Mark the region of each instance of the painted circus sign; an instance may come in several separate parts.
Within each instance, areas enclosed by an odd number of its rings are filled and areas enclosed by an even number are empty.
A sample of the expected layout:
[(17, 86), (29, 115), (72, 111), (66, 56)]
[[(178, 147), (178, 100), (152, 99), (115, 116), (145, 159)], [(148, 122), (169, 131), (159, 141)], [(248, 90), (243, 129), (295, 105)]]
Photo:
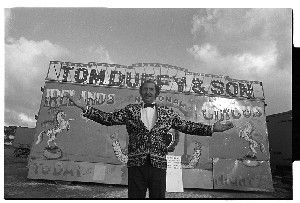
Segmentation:
[(104, 126), (83, 118), (80, 111), (67, 99), (66, 95), (70, 94), (101, 110), (108, 112), (123, 108), (128, 104), (141, 102), (138, 90), (139, 85), (147, 78), (154, 78), (160, 86), (162, 90), (156, 102), (173, 108), (183, 119), (208, 124), (212, 124), (218, 120), (224, 121), (229, 120), (233, 122), (236, 127), (222, 133), (214, 133), (212, 137), (200, 137), (171, 130), (165, 140), (168, 145), (168, 160), (174, 160), (168, 164), (169, 177), (166, 182), (170, 184), (169, 190), (183, 191), (174, 186), (174, 179), (170, 178), (170, 174), (177, 174), (176, 181), (186, 188), (225, 189), (273, 191), (270, 167), (269, 148), (266, 125), (265, 106), (262, 86), (262, 82), (252, 81), (235, 80), (228, 77), (206, 74), (191, 73), (184, 69), (166, 64), (150, 63), (139, 63), (126, 66), (116, 64), (96, 63), (89, 63), (85, 64), (53, 61), (50, 65), (46, 79), (36, 127), (36, 132), (29, 159), (29, 169), (28, 178), (106, 183), (111, 184), (127, 184), (127, 148), (128, 138), (125, 126)]
[(193, 73), (183, 68), (166, 64), (154, 63), (138, 63), (127, 66), (116, 64), (99, 63), (91, 62), (86, 64), (55, 61), (51, 61), (49, 67), (47, 78), (48, 79), (65, 82), (72, 82), (82, 84), (104, 85), (108, 86), (119, 87), (136, 88), (144, 81), (149, 78), (155, 79), (160, 86), (162, 90), (177, 92), (192, 93), (196, 93), (202, 95), (212, 95), (234, 97), (239, 97), (252, 99), (257, 98), (263, 99), (262, 83), (257, 81), (250, 81), (231, 79), (230, 77), (210, 74)]

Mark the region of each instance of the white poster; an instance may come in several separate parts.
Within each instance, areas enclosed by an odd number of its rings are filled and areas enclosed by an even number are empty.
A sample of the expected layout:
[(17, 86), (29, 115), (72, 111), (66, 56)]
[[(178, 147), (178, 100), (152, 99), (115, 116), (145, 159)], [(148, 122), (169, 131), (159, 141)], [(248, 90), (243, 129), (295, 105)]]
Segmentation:
[(168, 155), (166, 156), (167, 160), (167, 167), (166, 186), (166, 191), (169, 192), (183, 192), (182, 170), (181, 165), (181, 156), (174, 156)]

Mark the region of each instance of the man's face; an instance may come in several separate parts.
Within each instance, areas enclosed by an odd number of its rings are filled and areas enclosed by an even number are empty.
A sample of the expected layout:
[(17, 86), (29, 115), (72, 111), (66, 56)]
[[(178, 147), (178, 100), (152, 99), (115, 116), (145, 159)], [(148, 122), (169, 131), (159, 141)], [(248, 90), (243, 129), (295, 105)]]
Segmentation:
[(153, 103), (155, 101), (156, 97), (156, 93), (155, 84), (153, 83), (145, 83), (142, 88), (141, 91), (141, 96), (144, 103)]

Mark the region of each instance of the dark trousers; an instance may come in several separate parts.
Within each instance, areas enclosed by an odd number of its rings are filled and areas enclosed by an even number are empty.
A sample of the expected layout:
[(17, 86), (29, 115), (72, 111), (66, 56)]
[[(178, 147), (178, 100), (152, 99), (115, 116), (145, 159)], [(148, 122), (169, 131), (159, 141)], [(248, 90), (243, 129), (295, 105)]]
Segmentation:
[(147, 159), (146, 164), (142, 166), (134, 167), (129, 167), (128, 170), (128, 198), (146, 198), (146, 193), (148, 187), (149, 190), (149, 198), (165, 198), (166, 184), (166, 170), (153, 167), (150, 162), (150, 158), (148, 155)]

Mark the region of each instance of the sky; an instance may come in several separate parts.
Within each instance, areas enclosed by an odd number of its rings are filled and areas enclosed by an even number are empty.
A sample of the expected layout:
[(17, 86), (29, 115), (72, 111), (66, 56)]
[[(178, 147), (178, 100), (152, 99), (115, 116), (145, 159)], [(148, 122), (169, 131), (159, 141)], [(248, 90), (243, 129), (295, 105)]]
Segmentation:
[(96, 7), (98, 8), (79, 7), (71, 8), (55, 7), (5, 7), (4, 14), (5, 22), (4, 39), (4, 75), (4, 124), (31, 127), (35, 127), (35, 116), (38, 112), (42, 96), (41, 88), (44, 84), (49, 64), (51, 60), (76, 62), (83, 63), (94, 62), (115, 63), (125, 65), (142, 62), (149, 62), (169, 64), (187, 69), (191, 72), (224, 75), (235, 79), (261, 81), (263, 85), (266, 105), (266, 116), (291, 110), (292, 106), (292, 10), (283, 8), (266, 9), (256, 8), (251, 9), (223, 8), (107, 8)]

